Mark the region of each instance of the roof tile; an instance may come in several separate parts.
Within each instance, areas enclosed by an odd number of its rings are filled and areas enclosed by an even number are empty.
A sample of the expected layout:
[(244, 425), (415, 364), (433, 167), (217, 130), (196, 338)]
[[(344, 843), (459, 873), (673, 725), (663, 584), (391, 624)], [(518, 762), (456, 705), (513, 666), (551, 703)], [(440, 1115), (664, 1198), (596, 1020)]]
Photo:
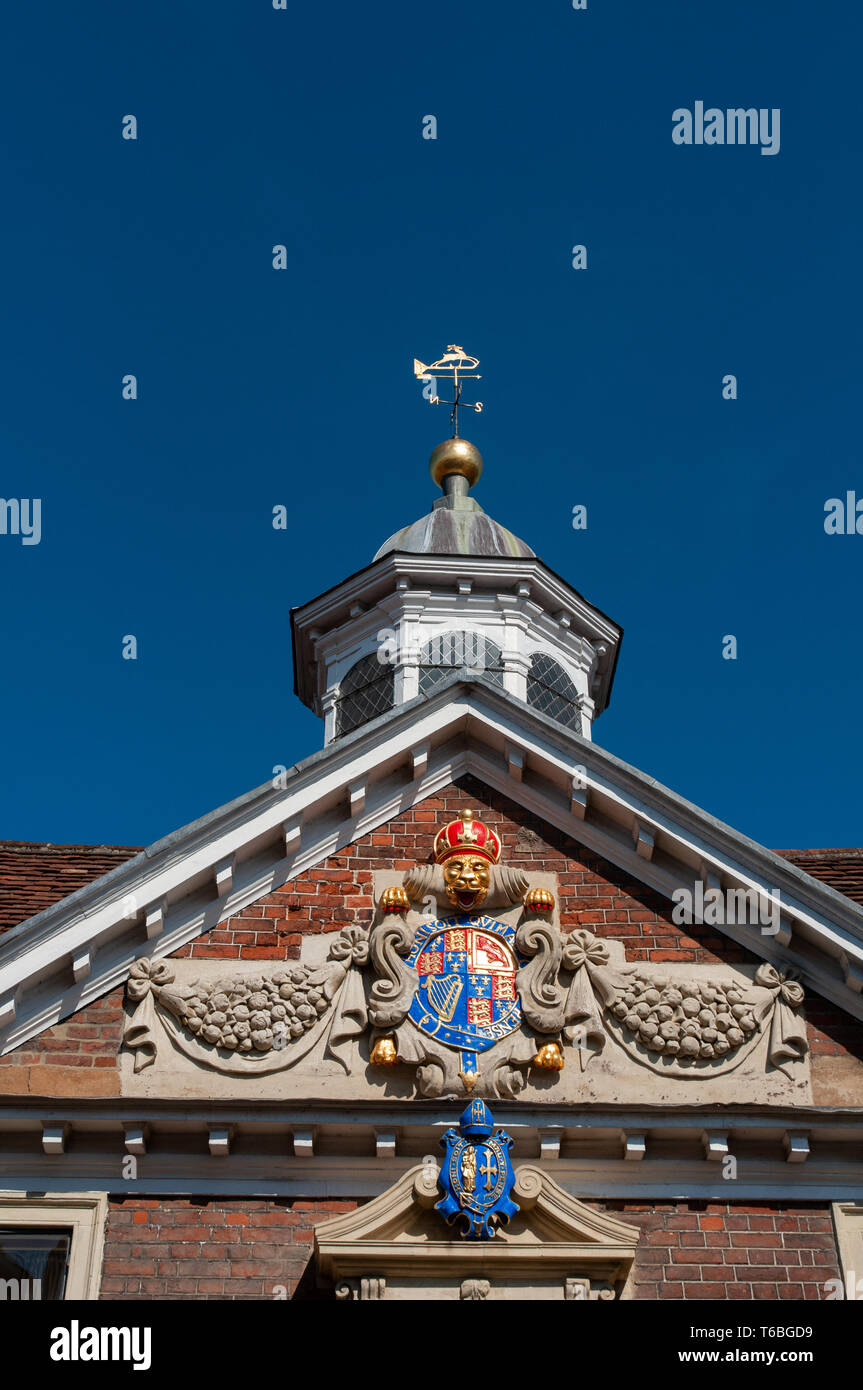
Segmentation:
[(58, 845), (35, 842), (0, 841), (0, 932), (7, 930), (48, 907), (105, 874), (141, 851), (139, 847), (95, 845)]

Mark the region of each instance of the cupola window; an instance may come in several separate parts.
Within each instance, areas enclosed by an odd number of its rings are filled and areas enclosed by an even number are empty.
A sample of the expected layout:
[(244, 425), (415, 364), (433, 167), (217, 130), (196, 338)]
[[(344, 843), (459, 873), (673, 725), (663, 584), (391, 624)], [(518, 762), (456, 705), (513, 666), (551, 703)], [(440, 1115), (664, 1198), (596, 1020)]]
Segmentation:
[(394, 706), (394, 670), (393, 665), (380, 663), (376, 651), (359, 660), (347, 673), (340, 684), (336, 710), (337, 721), (336, 736), (341, 736), (368, 722)]
[(562, 666), (546, 653), (537, 653), (531, 659), (527, 681), (527, 695), (528, 703), (560, 724), (582, 734), (582, 721), (579, 694), (573, 682)]
[(424, 695), (431, 695), (448, 677), (454, 670), (465, 669), (482, 673), (495, 685), (503, 687), (503, 663), (501, 649), (484, 634), (463, 630), (444, 633), (429, 640), (421, 649), (419, 673), (419, 692)]

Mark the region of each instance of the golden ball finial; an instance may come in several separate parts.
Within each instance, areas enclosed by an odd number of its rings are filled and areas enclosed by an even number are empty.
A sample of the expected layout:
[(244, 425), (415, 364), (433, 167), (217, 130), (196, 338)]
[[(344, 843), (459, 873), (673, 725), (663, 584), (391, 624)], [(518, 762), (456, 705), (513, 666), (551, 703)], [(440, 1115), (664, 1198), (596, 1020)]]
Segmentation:
[(474, 485), (481, 475), (483, 466), (482, 456), (476, 446), (461, 437), (452, 437), (436, 447), (430, 456), (430, 473), (437, 486), (443, 486), (443, 480), (450, 475), (466, 477), (469, 487)]

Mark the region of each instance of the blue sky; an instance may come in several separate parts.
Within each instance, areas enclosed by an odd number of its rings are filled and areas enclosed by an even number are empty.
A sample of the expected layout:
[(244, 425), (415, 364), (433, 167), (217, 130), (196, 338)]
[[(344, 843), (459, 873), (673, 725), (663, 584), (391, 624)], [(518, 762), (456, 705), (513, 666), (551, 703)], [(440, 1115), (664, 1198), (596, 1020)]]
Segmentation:
[[(68, 5), (52, 0), (7, 15), (0, 95), (4, 157), (2, 497), (43, 499), (40, 544), (0, 534), (3, 741), (0, 837), (68, 842), (147, 843), (254, 786), (322, 745), (322, 725), (293, 696), (288, 611), (368, 563), (383, 538), (429, 509), (428, 452), (448, 431), (447, 415), (423, 402), (410, 367), (456, 341), (482, 359), (484, 414), (466, 429), (486, 458), (477, 500), (626, 630), (611, 706), (595, 727), (595, 741), (770, 847), (862, 844), (859, 621), (863, 536), (826, 536), (824, 501), (863, 488), (860, 447), (861, 14), (845, 4), (645, 3), (479, 0), (437, 8), (387, 0), (371, 5), (254, 1)], [(672, 111), (695, 104), (781, 109), (781, 152), (673, 144)], [(286, 503), (293, 514), (289, 532), (272, 530), (272, 506)], [(138, 376), (139, 400), (121, 400), (123, 374)], [(571, 269), (572, 245), (588, 246), (588, 270)], [(138, 117), (138, 141), (121, 139), (122, 116)], [(572, 507), (588, 506), (588, 530), (572, 531)], [(724, 374), (738, 376), (738, 400), (722, 400)], [(723, 635), (738, 637), (738, 660), (722, 660)], [(121, 659), (123, 635), (138, 639), (138, 661)], [(420, 138), (424, 115), (438, 117), (437, 141)], [(288, 270), (272, 270), (274, 244), (288, 247)]]

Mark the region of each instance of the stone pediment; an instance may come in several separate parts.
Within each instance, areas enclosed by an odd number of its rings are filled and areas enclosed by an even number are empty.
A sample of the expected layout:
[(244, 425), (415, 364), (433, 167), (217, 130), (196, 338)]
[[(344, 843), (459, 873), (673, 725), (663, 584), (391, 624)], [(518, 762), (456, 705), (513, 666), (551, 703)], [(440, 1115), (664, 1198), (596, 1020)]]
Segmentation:
[(500, 1227), (492, 1240), (454, 1239), (434, 1205), (440, 1198), (437, 1169), (429, 1164), (415, 1166), (379, 1197), (364, 1206), (315, 1227), (315, 1256), (318, 1281), (334, 1290), (336, 1298), (366, 1300), (457, 1299), (604, 1300), (624, 1296), (640, 1233), (638, 1229), (590, 1208), (569, 1194), (538, 1167), (523, 1164), (516, 1170), (513, 1196), (520, 1209), (508, 1225)]
[(464, 676), (342, 738), (285, 775), (193, 823), (3, 935), (0, 945), (0, 1052), (7, 1053), (127, 979), (136, 960), (168, 957), (243, 909), (463, 776), (472, 775), (667, 898), (700, 882), (724, 894), (747, 893), (781, 905), (775, 931), (725, 917), (715, 923), (718, 932), (858, 1018), (863, 1017), (863, 907), (720, 823), (612, 755), (482, 681)]

